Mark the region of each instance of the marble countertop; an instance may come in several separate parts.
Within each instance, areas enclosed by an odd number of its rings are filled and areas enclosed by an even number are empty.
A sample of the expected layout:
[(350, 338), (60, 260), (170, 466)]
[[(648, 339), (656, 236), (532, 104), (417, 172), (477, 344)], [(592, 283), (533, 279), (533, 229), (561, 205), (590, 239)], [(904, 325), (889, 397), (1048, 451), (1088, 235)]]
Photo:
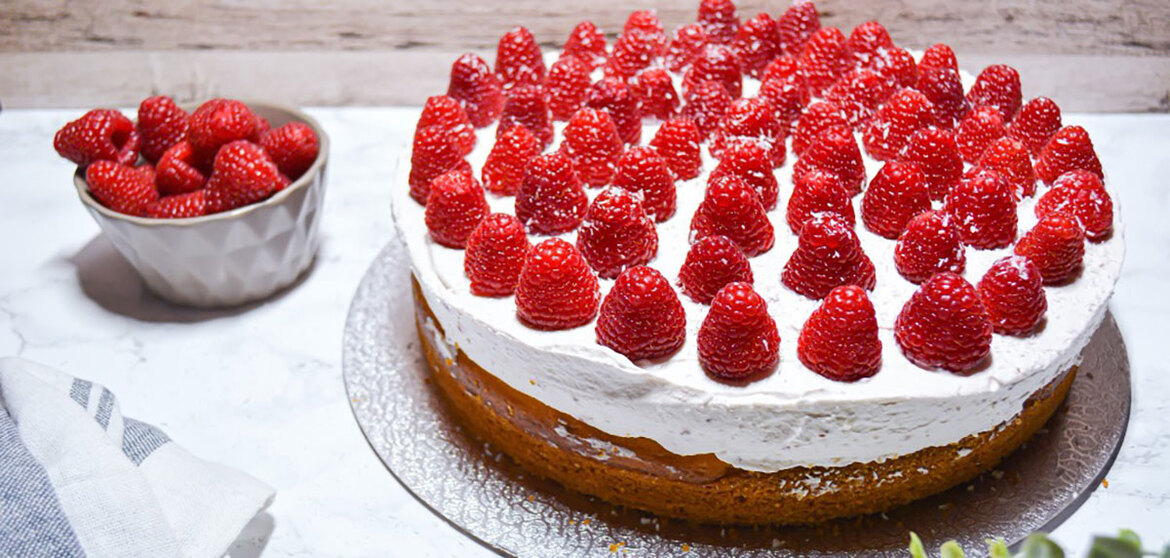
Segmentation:
[[(308, 110), (326, 129), (333, 141), (320, 252), (311, 274), (293, 289), (263, 303), (240, 310), (206, 311), (173, 307), (150, 293), (85, 212), (71, 185), (72, 165), (56, 156), (51, 147), (52, 134), (81, 110), (10, 110), (0, 113), (0, 170), (4, 193), (0, 206), (0, 356), (22, 356), (101, 383), (117, 393), (125, 414), (157, 424), (195, 455), (243, 469), (276, 487), (276, 503), (245, 530), (232, 556), (493, 556), (420, 505), (396, 482), (367, 445), (350, 411), (341, 376), (342, 335), (349, 302), (368, 265), (395, 234), (389, 213), (390, 183), (395, 157), (410, 141), (417, 108), (333, 108)], [(1111, 308), (1129, 348), (1134, 388), (1132, 419), (1122, 450), (1107, 479), (1071, 517), (1053, 535), (1078, 557), (1092, 535), (1131, 527), (1151, 543), (1170, 543), (1170, 474), (1170, 365), (1161, 350), (1170, 313), (1170, 218), (1170, 115), (1066, 115), (1065, 120), (1088, 128), (1115, 189), (1125, 218), (1128, 256)]]

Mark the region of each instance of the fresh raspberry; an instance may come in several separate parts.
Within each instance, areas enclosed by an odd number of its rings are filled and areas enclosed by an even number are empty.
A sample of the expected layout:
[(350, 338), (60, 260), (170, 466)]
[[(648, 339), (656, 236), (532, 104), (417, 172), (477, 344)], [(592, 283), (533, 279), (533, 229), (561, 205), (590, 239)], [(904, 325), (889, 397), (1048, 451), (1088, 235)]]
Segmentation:
[(968, 92), (967, 97), (972, 106), (992, 106), (999, 110), (1005, 121), (1011, 121), (1022, 106), (1022, 99), (1020, 79), (1018, 72), (1012, 67), (1005, 65), (990, 65), (981, 72)]
[(803, 91), (806, 102), (810, 96), (807, 90), (807, 85), (803, 80), (803, 75), (801, 75), (798, 59), (794, 56), (785, 54), (774, 58), (765, 68), (760, 78), (761, 83), (771, 79), (780, 78), (801, 77), (800, 85), (806, 90)]
[(900, 274), (912, 283), (920, 284), (935, 274), (942, 272), (962, 273), (965, 267), (965, 249), (962, 243), (960, 231), (953, 217), (943, 211), (928, 210), (921, 213), (910, 220), (897, 242), (894, 257), (895, 264)]
[(484, 185), (487, 190), (498, 195), (515, 195), (520, 186), (524, 171), (531, 161), (541, 153), (541, 143), (526, 127), (516, 124), (499, 136), (488, 155), (482, 170)]
[(630, 13), (623, 27), (622, 35), (638, 36), (643, 41), (651, 45), (654, 56), (661, 56), (665, 51), (668, 39), (666, 32), (661, 23), (655, 10), (638, 10)]
[(977, 164), (978, 168), (994, 170), (1001, 174), (1009, 183), (1017, 200), (1035, 195), (1036, 189), (1036, 176), (1032, 166), (1031, 159), (1024, 145), (1016, 139), (1005, 136), (994, 141), (982, 154)]
[(245, 140), (258, 143), (260, 139), (256, 116), (243, 102), (217, 98), (205, 102), (191, 114), (186, 138), (192, 147), (195, 165), (205, 172), (209, 170), (221, 147), (234, 141)]
[(1046, 97), (1037, 97), (1025, 104), (1010, 125), (1008, 132), (1010, 136), (1017, 139), (1023, 143), (1032, 155), (1039, 155), (1042, 149), (1053, 135), (1061, 128), (1061, 111), (1054, 101)]
[(452, 65), (447, 95), (460, 103), (475, 128), (482, 128), (494, 122), (501, 114), (505, 101), (503, 87), (498, 78), (483, 59), (472, 53), (466, 53), (459, 57)]
[(701, 136), (698, 128), (690, 118), (675, 118), (664, 123), (655, 134), (649, 145), (657, 151), (677, 178), (683, 180), (688, 180), (696, 177), (700, 174), (702, 165), (700, 144)]
[(948, 129), (952, 128), (959, 122), (969, 109), (969, 103), (964, 96), (963, 87), (958, 73), (953, 70), (942, 68), (924, 68), (918, 74), (918, 80), (914, 87), (925, 95), (932, 104), (934, 120), (937, 125)]
[(1047, 306), (1040, 269), (1027, 258), (1020, 256), (1009, 256), (996, 261), (978, 283), (979, 295), (988, 313), (995, 332), (1002, 334), (1024, 336), (1029, 334), (1037, 328), (1043, 319)]
[(207, 215), (207, 208), (206, 191), (198, 190), (187, 193), (163, 197), (149, 203), (146, 207), (146, 216), (150, 218), (163, 219), (192, 218)]
[(667, 47), (665, 57), (665, 67), (672, 72), (681, 73), (692, 64), (695, 59), (700, 56), (708, 43), (708, 35), (701, 25), (696, 23), (683, 26), (677, 30)]
[(623, 144), (617, 130), (609, 115), (604, 111), (591, 108), (583, 108), (570, 120), (563, 133), (562, 149), (572, 160), (577, 173), (586, 184), (596, 187), (608, 184), (613, 176), (616, 164), (622, 153)]
[(1036, 225), (1017, 242), (1013, 253), (1026, 257), (1032, 261), (1040, 271), (1045, 285), (1059, 285), (1068, 283), (1075, 279), (1081, 269), (1085, 248), (1085, 235), (1077, 219), (1068, 213), (1054, 212), (1043, 216)]
[(887, 103), (878, 110), (865, 128), (862, 137), (866, 151), (875, 158), (883, 161), (895, 159), (909, 140), (910, 136), (918, 130), (929, 126), (933, 120), (933, 106), (924, 94), (912, 89), (901, 89), (893, 94)]
[(167, 150), (159, 160), (156, 168), (154, 181), (160, 193), (165, 196), (172, 196), (202, 189), (206, 180), (205, 175), (192, 165), (193, 161), (193, 154), (190, 144), (184, 140), (177, 143)]
[(686, 102), (681, 113), (683, 117), (692, 120), (697, 127), (704, 141), (717, 129), (732, 101), (731, 97), (723, 86), (713, 81), (707, 81), (691, 89), (685, 95)]
[(876, 73), (894, 84), (896, 88), (914, 87), (918, 81), (919, 70), (912, 55), (906, 49), (895, 47), (880, 50), (870, 57), (862, 67)]
[(539, 85), (543, 82), (546, 70), (540, 49), (530, 31), (522, 26), (515, 26), (504, 35), (498, 41), (495, 71), (505, 89), (509, 89), (519, 85)]
[(875, 287), (875, 266), (864, 252), (856, 234), (843, 217), (833, 213), (824, 213), (812, 216), (802, 227), (797, 247), (785, 265), (781, 277), (783, 284), (795, 292), (811, 299), (822, 299), (835, 287), (852, 284), (871, 291)]
[(864, 64), (884, 50), (894, 48), (894, 43), (885, 27), (877, 21), (869, 21), (856, 26), (851, 32), (846, 44), (854, 59), (860, 64)]
[(548, 97), (548, 104), (552, 115), (555, 120), (566, 121), (584, 105), (586, 93), (591, 83), (588, 67), (576, 57), (562, 57), (552, 65), (546, 77), (544, 87)]
[(463, 249), (471, 233), (490, 212), (482, 186), (470, 173), (460, 170), (453, 170), (437, 177), (432, 182), (425, 210), (425, 222), (433, 240), (440, 244), (452, 248)]
[(832, 84), (852, 67), (853, 61), (848, 50), (847, 39), (841, 31), (834, 27), (823, 27), (816, 31), (809, 40), (799, 58), (800, 67), (807, 80), (813, 96), (821, 96)]
[(758, 96), (768, 102), (774, 110), (774, 118), (777, 122), (783, 135), (787, 136), (792, 129), (794, 124), (801, 115), (809, 99), (802, 77), (798, 76), (769, 78), (761, 84)]
[(539, 243), (530, 250), (521, 269), (515, 292), (518, 318), (529, 327), (542, 330), (559, 330), (575, 328), (587, 324), (597, 314), (600, 298), (599, 283), (585, 259), (573, 245), (559, 238), (550, 238)]
[(426, 127), (436, 126), (442, 129), (452, 137), (452, 141), (463, 156), (470, 154), (476, 143), (475, 129), (471, 123), (467, 114), (455, 99), (446, 95), (428, 97), (415, 128), (416, 133)]
[(601, 345), (608, 347), (634, 361), (661, 358), (671, 355), (680, 349), (686, 340), (685, 312), (677, 295), (667, 279), (654, 269), (644, 266), (635, 266), (620, 274), (602, 303), (596, 328), (597, 342)]
[(778, 20), (778, 26), (784, 51), (788, 55), (795, 57), (800, 56), (809, 40), (821, 27), (818, 13), (814, 4), (811, 0), (800, 0), (793, 3)]
[(167, 96), (155, 96), (142, 100), (138, 109), (136, 126), (141, 143), (141, 154), (152, 163), (156, 163), (171, 146), (185, 139), (190, 115)]
[(961, 179), (963, 171), (963, 162), (952, 132), (935, 128), (924, 128), (912, 135), (904, 150), (901, 160), (917, 163), (923, 172), (931, 199), (935, 201), (942, 201), (950, 191)]
[(882, 345), (878, 337), (878, 327), (875, 310), (864, 289), (854, 285), (843, 285), (832, 290), (804, 324), (799, 335), (797, 353), (802, 363), (811, 370), (831, 380), (843, 382), (852, 382), (875, 375), (880, 370)]
[(715, 297), (698, 333), (697, 341), (700, 364), (708, 374), (720, 379), (738, 381), (755, 379), (774, 370), (779, 360), (779, 349), (780, 337), (774, 319), (769, 315), (766, 302), (748, 283), (732, 282), (723, 287)]
[(685, 72), (682, 87), (685, 96), (689, 96), (693, 90), (708, 81), (713, 81), (721, 85), (732, 98), (738, 98), (742, 96), (742, 77), (741, 62), (737, 53), (729, 46), (717, 44), (708, 44)]
[(819, 134), (794, 165), (793, 175), (798, 176), (813, 170), (819, 170), (837, 175), (849, 196), (854, 196), (861, 192), (865, 179), (865, 170), (860, 150), (851, 131), (842, 127), (833, 127)]
[(903, 352), (910, 361), (923, 368), (932, 369), (940, 368), (961, 375), (970, 374), (990, 353), (992, 326), (989, 316), (974, 287), (957, 274), (945, 272), (935, 275), (926, 281), (902, 308), (895, 323), (895, 337)]
[(798, 236), (805, 223), (815, 215), (830, 213), (836, 214), (843, 218), (850, 227), (854, 226), (856, 220), (851, 198), (837, 175), (819, 170), (813, 170), (795, 176), (793, 193), (789, 199), (786, 212), (786, 219), (791, 231)]
[(497, 129), (497, 137), (513, 125), (518, 124), (525, 126), (540, 140), (543, 148), (547, 148), (553, 141), (554, 133), (551, 114), (542, 87), (538, 85), (517, 85), (508, 91), (507, 98)]
[(417, 131), (414, 135), (409, 180), (411, 197), (424, 206), (428, 196), (431, 181), (436, 177), (450, 170), (458, 168), (470, 171), (470, 164), (462, 157), (451, 136), (443, 128), (433, 127)]
[(948, 69), (958, 73), (959, 69), (957, 59), (953, 50), (949, 45), (942, 43), (937, 43), (926, 49), (918, 65), (920, 69), (932, 68), (933, 69)]
[(216, 213), (233, 209), (264, 200), (288, 185), (288, 178), (281, 174), (275, 163), (259, 145), (246, 140), (237, 140), (222, 146), (214, 159), (213, 171), (207, 182), (208, 213)]
[(740, 59), (744, 73), (758, 79), (767, 65), (778, 56), (782, 55), (778, 24), (768, 13), (761, 13), (756, 16), (744, 22), (738, 31), (732, 44)]
[(640, 73), (631, 83), (632, 92), (640, 104), (642, 116), (652, 116), (662, 121), (668, 120), (676, 115), (679, 109), (680, 101), (671, 77), (667, 71), (661, 68), (649, 68)]
[(620, 187), (609, 187), (602, 191), (591, 203), (586, 213), (584, 222), (577, 233), (577, 248), (601, 278), (615, 278), (626, 268), (647, 263), (657, 254), (658, 238), (654, 222), (647, 214), (637, 196)]
[(1091, 172), (1099, 177), (1103, 177), (1102, 167), (1088, 133), (1081, 126), (1067, 126), (1059, 130), (1048, 142), (1042, 150), (1035, 165), (1036, 174), (1047, 184), (1053, 184), (1057, 178), (1067, 172), (1075, 170), (1083, 170)]
[(946, 211), (954, 217), (964, 243), (978, 249), (994, 249), (1010, 246), (1017, 236), (1016, 202), (1011, 185), (996, 171), (985, 170), (965, 176), (949, 193), (945, 201)]
[(138, 157), (138, 151), (141, 141), (134, 124), (120, 112), (110, 109), (96, 109), (88, 112), (78, 119), (68, 123), (55, 134), (53, 145), (58, 154), (82, 167), (101, 160), (113, 161), (128, 166), (134, 164)]
[(775, 119), (775, 112), (766, 99), (757, 98), (739, 99), (732, 102), (713, 137), (710, 147), (711, 154), (717, 158), (722, 158), (725, 152), (743, 143), (752, 143), (765, 149), (771, 163), (774, 168), (782, 165), (786, 156), (783, 130)]
[(635, 145), (640, 142), (642, 125), (641, 114), (636, 96), (623, 81), (612, 78), (605, 78), (592, 85), (588, 93), (586, 103), (588, 107), (603, 110), (610, 116), (622, 140), (626, 143)]
[(156, 174), (155, 169), (149, 162), (145, 162), (133, 168), (148, 179), (152, 184), (155, 183)]
[(807, 110), (797, 120), (792, 140), (792, 150), (798, 156), (803, 156), (805, 150), (821, 133), (831, 128), (840, 128), (849, 129), (849, 123), (839, 105), (830, 101), (818, 101), (808, 106)]
[(998, 109), (988, 106), (981, 106), (973, 109), (961, 120), (956, 131), (955, 140), (964, 161), (975, 164), (989, 145), (1007, 133), (1004, 120)]
[(889, 239), (897, 239), (913, 217), (931, 208), (931, 203), (924, 175), (917, 163), (892, 161), (885, 164), (872, 179), (863, 196), (861, 207), (862, 220), (868, 230)]
[(755, 143), (743, 142), (734, 145), (725, 151), (722, 158), (711, 174), (711, 180), (715, 180), (724, 175), (733, 175), (738, 177), (757, 193), (765, 209), (770, 210), (776, 207), (779, 187), (773, 172), (774, 166), (766, 149)]
[(1063, 174), (1055, 182), (1054, 186), (1040, 198), (1035, 207), (1035, 215), (1041, 218), (1054, 212), (1066, 212), (1076, 217), (1085, 230), (1087, 236), (1090, 240), (1097, 241), (1108, 238), (1112, 234), (1113, 206), (1112, 201), (1100, 178), (1091, 172), (1078, 170)]
[(654, 148), (643, 146), (628, 149), (618, 160), (616, 172), (613, 179), (613, 184), (630, 192), (640, 193), (646, 212), (654, 217), (657, 222), (665, 221), (674, 215), (676, 207), (676, 190), (673, 177), (666, 163)]
[(607, 55), (605, 36), (592, 21), (585, 20), (578, 23), (572, 30), (563, 47), (560, 58), (574, 57), (580, 60), (591, 71), (600, 66), (605, 62)]
[(272, 128), (270, 122), (265, 118), (257, 113), (253, 112), (256, 124), (257, 137), (263, 138), (264, 135), (271, 131)]
[(147, 176), (130, 167), (107, 160), (100, 160), (89, 164), (86, 170), (86, 180), (90, 192), (96, 200), (113, 211), (132, 216), (144, 216), (150, 203), (160, 198), (159, 194)]
[(483, 219), (473, 230), (467, 239), (464, 255), (464, 271), (470, 281), (470, 289), (473, 295), (486, 297), (511, 295), (515, 289), (525, 258), (531, 247), (522, 223), (514, 216), (502, 213), (494, 213)]
[(703, 200), (697, 209), (691, 221), (691, 240), (696, 241), (711, 235), (719, 235), (726, 236), (737, 243), (749, 258), (770, 250), (774, 243), (774, 230), (756, 192), (735, 175), (726, 175), (710, 181)]
[(838, 105), (850, 126), (858, 129), (872, 117), (875, 111), (893, 95), (895, 88), (892, 82), (872, 71), (865, 69), (859, 69), (850, 72), (837, 81), (825, 94), (825, 99)]
[(732, 42), (740, 25), (740, 21), (736, 11), (736, 6), (732, 0), (701, 0), (698, 11), (697, 22), (704, 30), (712, 43), (723, 44), (728, 44)]
[[(309, 125), (302, 122), (289, 122), (274, 129), (263, 136), (260, 143), (284, 175), (293, 180), (300, 178), (312, 165), (316, 161), (319, 151), (319, 141), (316, 133)], [(467, 130), (472, 133), (473, 142), (474, 136), (471, 126), (467, 123)], [(463, 114), (462, 109), (455, 103), (453, 107)]]
[(679, 272), (678, 279), (682, 292), (696, 302), (703, 304), (710, 304), (720, 289), (733, 282), (753, 283), (753, 275), (750, 263), (743, 252), (735, 242), (725, 236), (715, 235), (705, 237), (692, 245)]
[(535, 157), (526, 169), (515, 202), (515, 214), (526, 226), (530, 232), (550, 235), (564, 233), (577, 228), (584, 217), (589, 200), (571, 159), (560, 151)]
[(623, 32), (615, 42), (612, 51), (603, 68), (605, 77), (615, 79), (624, 82), (652, 64), (656, 56), (656, 45), (639, 31)]

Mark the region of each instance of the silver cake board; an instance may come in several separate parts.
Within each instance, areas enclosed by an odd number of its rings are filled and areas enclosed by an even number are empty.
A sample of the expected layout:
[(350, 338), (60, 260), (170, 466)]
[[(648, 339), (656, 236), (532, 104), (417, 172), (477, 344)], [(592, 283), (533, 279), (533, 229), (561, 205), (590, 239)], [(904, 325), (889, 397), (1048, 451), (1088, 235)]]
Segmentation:
[(831, 522), (813, 527), (725, 527), (697, 525), (621, 508), (564, 489), (554, 482), (526, 475), (512, 460), (462, 430), (431, 383), (415, 328), (409, 261), (397, 237), (384, 248), (368, 270), (353, 299), (344, 332), (343, 374), (354, 415), (372, 448), (393, 475), (420, 503), (463, 533), (500, 554), (523, 557), (606, 556), (830, 556), (905, 557), (909, 530), (918, 533), (930, 549), (952, 538), (966, 548), (984, 548), (985, 539), (999, 537), (1014, 544), (1033, 531), (1049, 531), (1074, 512), (1102, 480), (1119, 449), (1128, 421), (1131, 393), (1128, 358), (1121, 334), (1109, 314), (1084, 351), (1083, 362), (1065, 403), (1038, 434), (993, 471), (946, 492), (881, 514)]

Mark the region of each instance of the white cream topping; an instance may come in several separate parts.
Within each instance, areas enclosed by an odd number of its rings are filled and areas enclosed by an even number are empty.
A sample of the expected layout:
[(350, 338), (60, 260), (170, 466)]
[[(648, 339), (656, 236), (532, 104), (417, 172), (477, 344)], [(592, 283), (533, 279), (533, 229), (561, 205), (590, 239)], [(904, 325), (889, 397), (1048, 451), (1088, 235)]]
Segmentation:
[[(904, 357), (894, 338), (893, 323), (902, 306), (918, 288), (898, 274), (893, 262), (894, 242), (870, 233), (860, 221), (860, 195), (853, 199), (861, 245), (876, 267), (876, 288), (870, 293), (877, 315), (883, 349), (881, 370), (874, 376), (851, 384), (829, 380), (805, 368), (796, 356), (797, 337), (807, 317), (820, 304), (784, 288), (779, 274), (798, 242), (785, 221), (785, 209), (792, 191), (792, 153), (776, 174), (780, 187), (779, 204), (768, 214), (777, 236), (772, 250), (751, 259), (756, 289), (765, 299), (781, 334), (779, 367), (772, 375), (743, 387), (731, 386), (711, 380), (699, 365), (695, 338), (708, 308), (680, 294), (687, 318), (687, 341), (679, 352), (660, 362), (635, 362), (595, 342), (594, 323), (569, 330), (552, 332), (529, 329), (516, 318), (514, 297), (486, 298), (472, 295), (463, 268), (463, 252), (435, 244), (426, 232), (423, 208), (408, 196), (409, 152), (400, 158), (392, 196), (395, 221), (424, 296), (451, 344), (511, 387), (613, 436), (650, 438), (680, 456), (713, 453), (723, 461), (746, 470), (770, 472), (797, 466), (836, 466), (889, 459), (930, 447), (952, 444), (969, 435), (990, 430), (1017, 415), (1028, 398), (1074, 364), (1103, 317), (1124, 257), (1123, 229), (1114, 195), (1114, 235), (1106, 242), (1086, 244), (1083, 274), (1069, 285), (1045, 288), (1048, 303), (1047, 322), (1033, 335), (1022, 338), (995, 334), (986, 366), (969, 377), (919, 368)], [(704, 175), (678, 183), (677, 214), (658, 226), (659, 252), (650, 264), (674, 284), (687, 251), (690, 219), (702, 199), (708, 173), (715, 165), (704, 148)], [(1011, 253), (1011, 248), (978, 251), (968, 247), (965, 278), (975, 285), (994, 261)], [(479, 141), (469, 160), (478, 174), (495, 139), (494, 125), (478, 131)], [(1019, 203), (1019, 236), (1037, 223), (1032, 208), (1047, 188), (1041, 183), (1037, 195)], [(514, 198), (487, 195), (493, 211), (514, 213)], [(643, 128), (642, 144), (649, 142), (658, 126), (650, 123)], [(866, 158), (867, 181), (882, 164)], [(759, 85), (745, 78), (745, 97)], [(600, 280), (603, 297), (614, 281)], [(560, 236), (575, 242), (575, 232)], [(601, 189), (588, 189), (592, 199)], [(544, 237), (530, 236), (534, 244)]]

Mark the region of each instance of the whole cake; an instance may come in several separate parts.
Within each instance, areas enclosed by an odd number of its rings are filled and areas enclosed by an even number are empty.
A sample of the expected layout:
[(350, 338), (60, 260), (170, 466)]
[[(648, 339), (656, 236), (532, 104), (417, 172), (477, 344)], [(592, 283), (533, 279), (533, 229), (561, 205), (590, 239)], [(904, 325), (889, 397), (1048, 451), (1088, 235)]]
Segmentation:
[(988, 66), (976, 78), (961, 72), (951, 47), (939, 43), (917, 54), (898, 47), (877, 21), (859, 25), (849, 33), (821, 25), (813, 3), (798, 2), (776, 17), (763, 13), (742, 21), (730, 0), (703, 0), (696, 21), (667, 34), (653, 11), (634, 11), (612, 45), (590, 21), (575, 26), (560, 52), (542, 53), (529, 31), (517, 26), (500, 39), (494, 68), (473, 53), (454, 61), (448, 93), (428, 99), (394, 185), (394, 218), (410, 254), (419, 337), (436, 383), (466, 426), (534, 473), (603, 500), (667, 516), (720, 524), (807, 523), (882, 510), (942, 491), (995, 466), (1040, 428), (1065, 398), (1084, 348), (1106, 312), (1124, 254), (1121, 224), (1086, 130), (1064, 124), (1052, 99), (1022, 99), (1019, 74), (1007, 65)]

